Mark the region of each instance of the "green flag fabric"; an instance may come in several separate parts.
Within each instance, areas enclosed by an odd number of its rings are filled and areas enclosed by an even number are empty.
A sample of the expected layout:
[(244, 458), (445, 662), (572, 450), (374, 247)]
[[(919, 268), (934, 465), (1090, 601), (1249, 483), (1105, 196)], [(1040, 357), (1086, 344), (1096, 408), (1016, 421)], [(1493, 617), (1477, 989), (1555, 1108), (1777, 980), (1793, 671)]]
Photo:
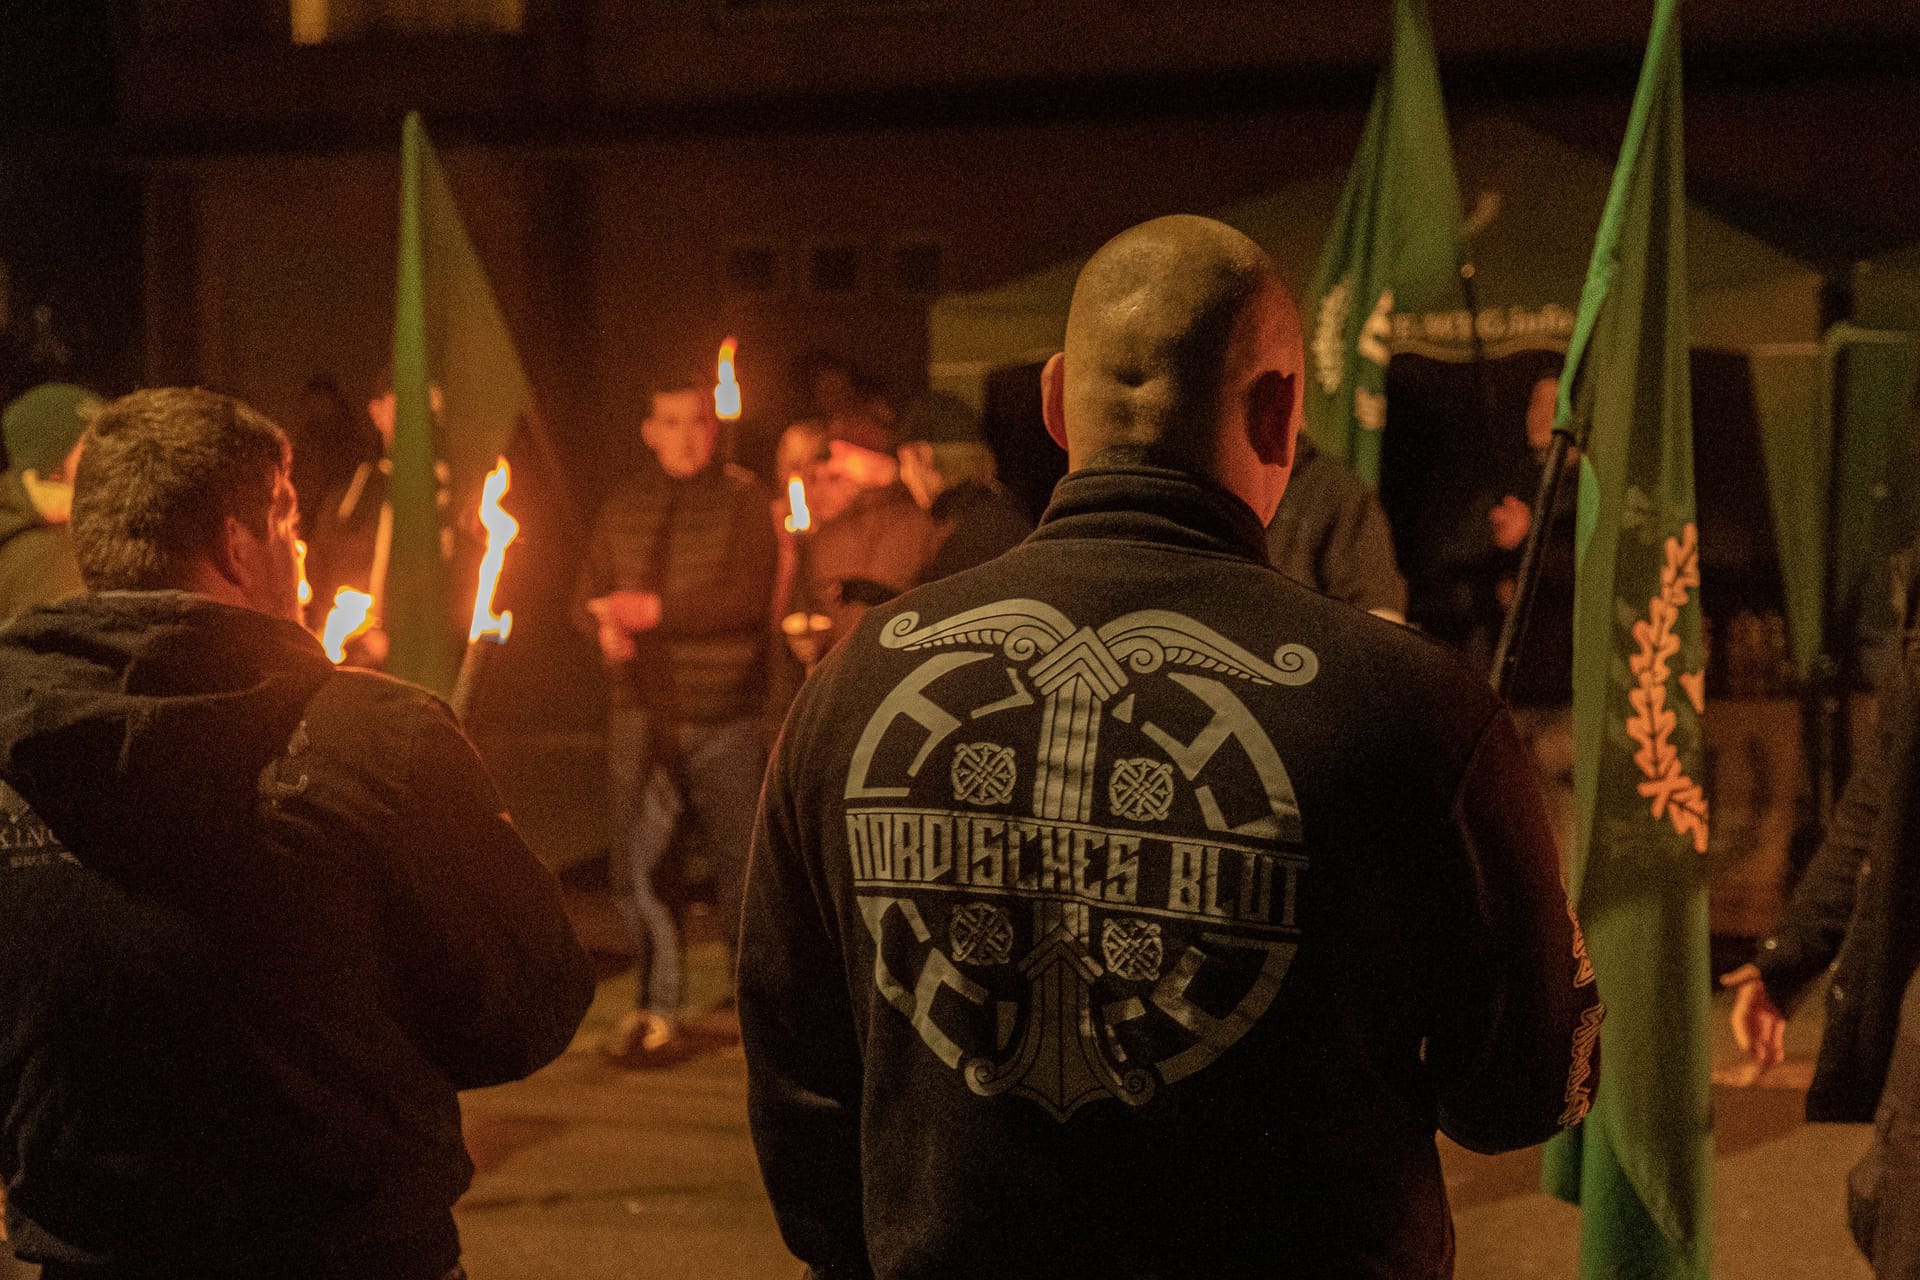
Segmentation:
[(1883, 632), (1899, 623), (1892, 617), (1886, 568), (1889, 556), (1912, 541), (1915, 532), (1913, 480), (1915, 408), (1920, 407), (1920, 335), (1912, 331), (1868, 329), (1844, 322), (1829, 329), (1825, 339), (1826, 402), (1833, 416), (1827, 428), (1832, 441), (1831, 499), (1820, 504), (1822, 513), (1833, 507), (1825, 600), (1824, 651), (1844, 662), (1870, 629)]
[(1916, 526), (1915, 449), (1908, 435), (1920, 402), (1920, 331), (1870, 328), (1844, 321), (1830, 327), (1819, 349), (1753, 353), (1751, 365), (1784, 590), (1788, 635), (1794, 661), (1803, 676), (1812, 674), (1823, 654), (1845, 669), (1869, 634), (1893, 625), (1885, 567), (1891, 553), (1911, 542)]
[(395, 434), (391, 449), (392, 544), (381, 609), (391, 645), (388, 672), (446, 694), (452, 689), (475, 589), (472, 567), (479, 550), (461, 544), (462, 517), (476, 509), (484, 477), (507, 447), (517, 425), (534, 412), (531, 389), (504, 318), (419, 115), (410, 113), (403, 126), (400, 228), (393, 354)]
[(1570, 422), (1576, 400), (1591, 423), (1583, 459), (1575, 610), (1574, 723), (1578, 841), (1571, 888), (1606, 1008), (1595, 1106), (1580, 1127), (1548, 1148), (1547, 1190), (1582, 1207), (1582, 1280), (1702, 1280), (1709, 1275), (1711, 1146), (1707, 884), (1708, 808), (1700, 783), (1703, 664), (1689, 391), (1679, 26), (1676, 0), (1658, 0), (1643, 70), (1595, 247), (1561, 386), (1560, 422)]
[(1393, 311), (1431, 309), (1459, 285), (1460, 204), (1443, 102), (1424, 0), (1395, 0), (1392, 46), (1388, 65), (1379, 79), (1361, 139), (1317, 273), (1310, 288), (1311, 374), (1304, 392), (1308, 431), (1323, 449), (1343, 459), (1368, 484), (1378, 483), (1381, 432), (1386, 422), (1385, 377)]

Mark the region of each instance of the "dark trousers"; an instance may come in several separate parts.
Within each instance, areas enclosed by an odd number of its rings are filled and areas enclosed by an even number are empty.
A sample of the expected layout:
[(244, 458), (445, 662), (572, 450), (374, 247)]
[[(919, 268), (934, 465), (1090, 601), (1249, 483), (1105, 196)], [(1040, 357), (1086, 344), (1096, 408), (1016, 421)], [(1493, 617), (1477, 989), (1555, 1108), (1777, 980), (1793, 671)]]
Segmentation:
[(650, 714), (641, 708), (616, 708), (610, 715), (608, 737), (609, 771), (617, 835), (615, 849), (621, 911), (631, 936), (638, 974), (637, 1007), (666, 1015), (676, 1012), (684, 999), (684, 968), (680, 931), (671, 911), (655, 889), (654, 879), (680, 831), (699, 837), (716, 870), (718, 924), (730, 945), (737, 939), (746, 860), (765, 762), (763, 727), (757, 715), (713, 724), (674, 725), (669, 744), (655, 742)]

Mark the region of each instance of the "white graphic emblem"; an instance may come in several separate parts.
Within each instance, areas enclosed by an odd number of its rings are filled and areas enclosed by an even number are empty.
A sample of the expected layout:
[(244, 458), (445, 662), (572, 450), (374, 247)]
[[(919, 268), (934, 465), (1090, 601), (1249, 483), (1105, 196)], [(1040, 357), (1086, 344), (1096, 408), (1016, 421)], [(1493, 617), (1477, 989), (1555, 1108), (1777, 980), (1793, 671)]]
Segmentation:
[(1116, 815), (1131, 821), (1161, 821), (1169, 815), (1174, 793), (1171, 764), (1141, 758), (1129, 758), (1115, 762), (1109, 780), (1109, 804)]
[(1351, 302), (1353, 279), (1350, 274), (1342, 277), (1319, 301), (1312, 349), (1316, 380), (1322, 391), (1329, 396), (1337, 393), (1345, 378), (1346, 352), (1345, 333)]
[(967, 743), (959, 746), (955, 751), (951, 768), (951, 777), (955, 801), (981, 806), (1003, 805), (1012, 799), (1017, 770), (1012, 749), (988, 743)]
[(1115, 917), (1104, 922), (1101, 936), (1103, 957), (1109, 970), (1121, 978), (1137, 981), (1151, 981), (1159, 978), (1164, 956), (1160, 925), (1154, 923)]
[[(1058, 1122), (1103, 1097), (1141, 1107), (1160, 1089), (1203, 1069), (1252, 1031), (1277, 997), (1298, 943), (1298, 892), (1305, 869), (1299, 809), (1284, 764), (1244, 695), (1307, 685), (1319, 663), (1303, 645), (1283, 645), (1265, 660), (1190, 618), (1167, 610), (1140, 610), (1098, 626), (1078, 625), (1044, 602), (1013, 599), (924, 625), (912, 612), (891, 619), (879, 636), (882, 647), (925, 655), (876, 708), (854, 749), (844, 795), (857, 902), (873, 944), (876, 990), (909, 1020), (928, 1048), (984, 1098), (1008, 1093), (1034, 1101)], [(967, 723), (981, 736), (962, 742), (954, 736)]]
[(1013, 928), (1007, 913), (1000, 908), (976, 901), (954, 911), (950, 919), (950, 941), (953, 957), (956, 961), (978, 965), (1004, 964), (1009, 959), (1013, 938)]

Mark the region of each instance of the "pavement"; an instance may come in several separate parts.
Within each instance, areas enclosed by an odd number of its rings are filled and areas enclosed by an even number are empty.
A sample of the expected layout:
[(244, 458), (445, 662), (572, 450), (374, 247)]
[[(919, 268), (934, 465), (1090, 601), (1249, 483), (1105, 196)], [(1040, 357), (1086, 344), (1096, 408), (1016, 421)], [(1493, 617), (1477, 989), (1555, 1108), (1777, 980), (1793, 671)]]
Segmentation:
[[(724, 1007), (727, 955), (698, 910), (689, 922), (688, 995), (692, 1009), (682, 1054), (654, 1069), (636, 1070), (604, 1061), (594, 1045), (632, 1003), (633, 975), (620, 956), (625, 941), (604, 888), (572, 893), (575, 926), (606, 972), (590, 1011), (565, 1056), (525, 1081), (462, 1095), (468, 1143), (478, 1173), (457, 1210), (471, 1280), (799, 1280), (804, 1270), (786, 1253), (760, 1187), (746, 1123), (744, 1063), (734, 1016)], [(1806, 1125), (1802, 1100), (1820, 1030), (1809, 1014), (1796, 1019), (1789, 1030), (1789, 1060), (1754, 1087), (1716, 1086), (1715, 1276), (1723, 1280), (1872, 1280), (1844, 1227), (1844, 1177), (1868, 1142), (1867, 1126)], [(1580, 1213), (1540, 1193), (1538, 1149), (1488, 1159), (1441, 1141), (1442, 1162), (1456, 1217), (1459, 1280), (1575, 1280)], [(1734, 1070), (1740, 1061), (1726, 1031), (1724, 995), (1717, 1005), (1715, 1066)], [(36, 1270), (0, 1261), (0, 1278), (31, 1277)]]
[[(469, 1141), (480, 1172), (458, 1212), (472, 1280), (795, 1280), (803, 1270), (784, 1250), (758, 1184), (745, 1118), (745, 1067), (731, 1015), (715, 1009), (692, 1020), (690, 1052), (658, 1070), (630, 1070), (600, 1060), (593, 1045), (631, 1003), (632, 974), (610, 973), (569, 1053), (527, 1081), (464, 1095)], [(1790, 1059), (1754, 1087), (1716, 1086), (1716, 1276), (1728, 1280), (1871, 1280), (1844, 1226), (1844, 1175), (1867, 1145), (1867, 1126), (1806, 1125), (1801, 1106), (1819, 1030), (1809, 1013), (1789, 1029)], [(1573, 1280), (1577, 1273), (1579, 1212), (1539, 1192), (1540, 1153), (1535, 1149), (1489, 1159), (1442, 1142), (1443, 1165), (1457, 1223), (1460, 1280)], [(726, 951), (709, 937), (690, 948), (690, 1003), (710, 1007), (724, 994)], [(575, 917), (589, 946), (608, 957), (619, 947), (617, 926), (604, 902), (577, 898)], [(1714, 1061), (1725, 1070), (1738, 1066), (1720, 998)]]

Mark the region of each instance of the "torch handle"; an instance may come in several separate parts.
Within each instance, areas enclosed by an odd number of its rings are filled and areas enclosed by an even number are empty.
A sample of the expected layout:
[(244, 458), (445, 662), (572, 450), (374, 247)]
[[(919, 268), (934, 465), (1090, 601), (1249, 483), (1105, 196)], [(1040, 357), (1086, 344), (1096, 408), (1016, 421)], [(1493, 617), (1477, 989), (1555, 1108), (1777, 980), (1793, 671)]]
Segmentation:
[(498, 647), (497, 642), (484, 638), (467, 642), (449, 702), (453, 714), (463, 727), (467, 725), (473, 700), (481, 674), (492, 650)]

